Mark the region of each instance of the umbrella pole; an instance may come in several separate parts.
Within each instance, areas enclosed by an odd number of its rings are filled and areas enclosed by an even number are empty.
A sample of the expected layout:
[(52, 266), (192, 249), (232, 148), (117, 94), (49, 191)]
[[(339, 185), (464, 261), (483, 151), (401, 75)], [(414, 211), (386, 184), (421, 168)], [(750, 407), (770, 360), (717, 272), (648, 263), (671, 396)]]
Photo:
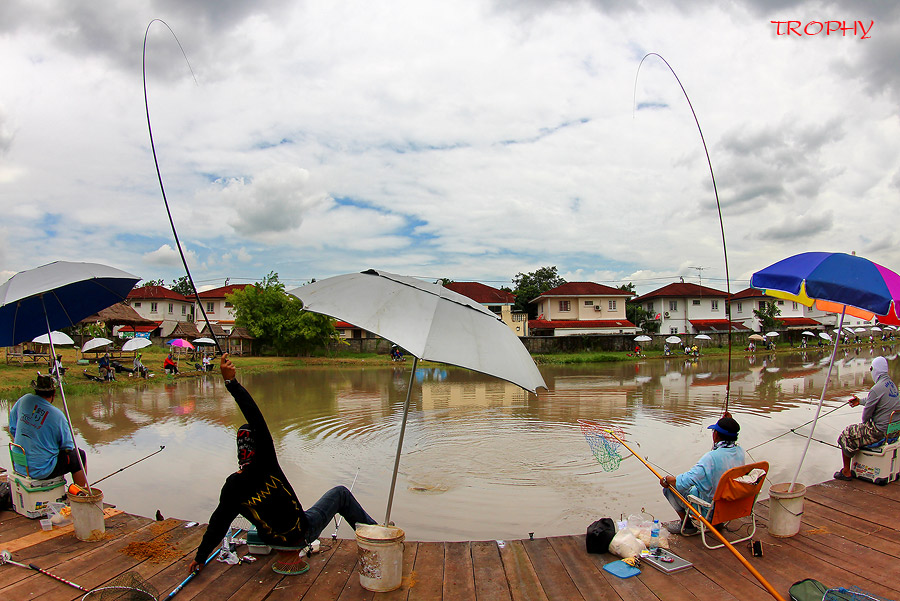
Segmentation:
[(414, 360), (410, 376), (408, 388), (405, 402), (400, 434), (397, 449), (394, 465), (388, 500), (384, 525), (390, 524), (390, 517), (401, 453), (407, 421), (410, 404), (412, 390), (417, 366), (418, 358), (414, 356)]
[[(84, 473), (89, 496), (93, 494), (91, 490), (89, 481), (87, 479), (87, 472), (78, 449), (77, 442), (66, 400), (62, 378), (59, 378), (59, 387), (63, 403), (64, 411), (72, 438), (75, 451), (81, 471)], [(51, 362), (55, 362), (56, 355), (53, 343), (49, 319), (44, 301), (43, 295), (40, 295), (41, 302), (44, 309), (45, 321), (48, 333), (48, 341), (50, 345), (51, 353)]]
[(840, 316), (838, 331), (835, 336), (834, 346), (830, 360), (828, 372), (816, 410), (807, 440), (796, 471), (791, 482), (788, 492), (792, 492), (808, 450), (823, 403), (830, 379), (838, 347), (843, 326), (844, 317), (846, 313), (846, 305), (845, 305)]

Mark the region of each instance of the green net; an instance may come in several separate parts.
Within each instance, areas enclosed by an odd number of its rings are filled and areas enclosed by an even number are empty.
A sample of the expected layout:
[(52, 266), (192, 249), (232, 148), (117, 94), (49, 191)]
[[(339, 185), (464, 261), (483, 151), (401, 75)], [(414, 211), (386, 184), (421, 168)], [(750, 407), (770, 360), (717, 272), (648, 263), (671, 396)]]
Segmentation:
[(604, 471), (611, 472), (618, 468), (622, 460), (619, 450), (621, 443), (619, 439), (624, 438), (624, 431), (620, 428), (588, 420), (578, 420), (582, 432), (591, 449), (592, 453)]
[(828, 589), (823, 597), (823, 601), (889, 601), (886, 598), (867, 593), (855, 586), (846, 588), (840, 587)]

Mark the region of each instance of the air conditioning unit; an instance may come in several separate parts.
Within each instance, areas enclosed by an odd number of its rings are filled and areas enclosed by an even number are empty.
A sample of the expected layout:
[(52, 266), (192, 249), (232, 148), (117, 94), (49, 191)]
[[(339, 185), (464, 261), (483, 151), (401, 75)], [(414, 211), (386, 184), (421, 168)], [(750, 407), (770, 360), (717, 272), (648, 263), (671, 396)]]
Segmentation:
[(595, 312), (600, 312), (602, 310), (600, 305), (595, 305), (593, 309), (594, 309)]
[(669, 318), (670, 315), (669, 312), (665, 312), (664, 315), (665, 318)]

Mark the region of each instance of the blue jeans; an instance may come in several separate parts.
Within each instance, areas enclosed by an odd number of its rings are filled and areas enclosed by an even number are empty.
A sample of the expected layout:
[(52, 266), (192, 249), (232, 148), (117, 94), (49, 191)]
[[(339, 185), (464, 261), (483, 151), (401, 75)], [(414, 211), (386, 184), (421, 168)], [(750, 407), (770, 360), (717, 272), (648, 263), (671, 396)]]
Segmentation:
[(307, 543), (311, 542), (319, 537), (322, 532), (336, 515), (340, 514), (353, 529), (358, 523), (365, 524), (376, 524), (375, 520), (369, 516), (346, 486), (337, 486), (326, 492), (315, 504), (305, 511), (308, 524)]

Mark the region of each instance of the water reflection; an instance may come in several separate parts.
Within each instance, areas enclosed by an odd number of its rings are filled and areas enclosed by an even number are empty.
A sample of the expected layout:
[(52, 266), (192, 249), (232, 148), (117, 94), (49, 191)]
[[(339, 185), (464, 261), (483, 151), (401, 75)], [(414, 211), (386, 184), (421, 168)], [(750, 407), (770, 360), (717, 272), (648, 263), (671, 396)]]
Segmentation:
[[(514, 386), (463, 369), (427, 366), (418, 370), (392, 517), (415, 540), (518, 538), (533, 532), (540, 536), (581, 532), (595, 518), (647, 511), (670, 519), (654, 475), (633, 459), (626, 459), (616, 472), (605, 473), (593, 458), (576, 422), (580, 417), (622, 426), (631, 445), (660, 469), (676, 473), (688, 468), (711, 445), (707, 426), (721, 414), (725, 398), (728, 365), (724, 359), (673, 357), (636, 363), (541, 368), (550, 390), (533, 396)], [(234, 431), (244, 421), (218, 377), (207, 376), (170, 381), (164, 387), (141, 385), (96, 397), (69, 397), (74, 427), (88, 454), (88, 467), (95, 480), (165, 445), (166, 451), (103, 482), (106, 500), (129, 512), (152, 516), (158, 508), (165, 515), (205, 522), (216, 504), (221, 483), (235, 467)], [(376, 519), (383, 515), (410, 367), (315, 369), (242, 378), (268, 419), (285, 471), (306, 505), (336, 483), (349, 484), (359, 467), (355, 492)], [(810, 420), (826, 377), (828, 349), (808, 349), (805, 353), (735, 357), (732, 362), (730, 409), (742, 425), (741, 443), (755, 460), (769, 460), (775, 482), (791, 478), (805, 439), (788, 431)], [(892, 348), (862, 348), (839, 352), (831, 378), (826, 409), (838, 408), (820, 421), (815, 438), (832, 443), (844, 425), (859, 420), (860, 410), (841, 405), (851, 393), (864, 394), (870, 386), (868, 364), (877, 353), (896, 359)], [(840, 463), (836, 448), (815, 442), (800, 478), (807, 484), (827, 479)], [(10, 403), (1, 401), (4, 424)], [(341, 537), (352, 534), (342, 525)]]

